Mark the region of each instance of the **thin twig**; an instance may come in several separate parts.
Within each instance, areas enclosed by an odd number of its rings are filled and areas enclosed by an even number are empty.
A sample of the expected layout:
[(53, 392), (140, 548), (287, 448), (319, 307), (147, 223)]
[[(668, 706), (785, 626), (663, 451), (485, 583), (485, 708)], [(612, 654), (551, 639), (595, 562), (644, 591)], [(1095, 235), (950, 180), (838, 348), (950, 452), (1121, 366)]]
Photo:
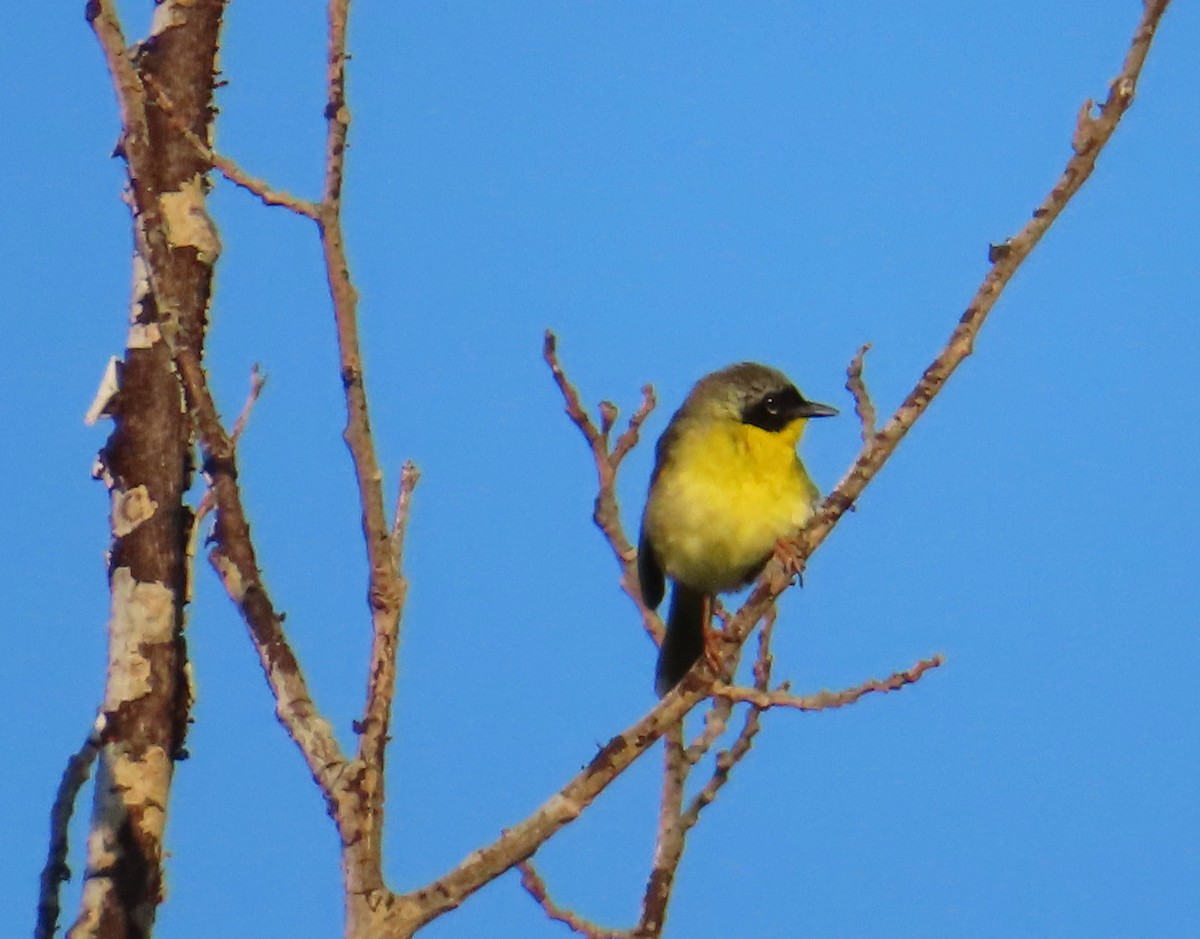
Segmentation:
[(764, 618), (762, 626), (759, 632), (758, 646), (753, 671), (754, 687), (765, 692), (769, 687), (774, 660), (771, 645), (778, 616), (778, 609), (772, 608)]
[(77, 752), (68, 759), (50, 812), (50, 835), (47, 859), (41, 874), (37, 918), (34, 935), (35, 939), (52, 939), (57, 929), (60, 907), (59, 886), (70, 879), (71, 873), (67, 863), (69, 847), (68, 829), (79, 792), (89, 777), (92, 764), (98, 755), (102, 742), (102, 729), (106, 722), (102, 714), (92, 731)]
[(420, 471), (411, 460), (405, 462), (401, 468), (399, 488), (391, 531), (391, 545), (395, 568), (398, 574), (402, 576), (402, 565), (404, 545), (411, 506), (412, 495), (421, 476)]
[(145, 90), (128, 53), (128, 44), (124, 36), (114, 0), (92, 0), (86, 7), (86, 16), (100, 43), (116, 91), (122, 131), (122, 147), (129, 156), (128, 144), (132, 140), (137, 145), (146, 146)]
[(746, 702), (759, 709), (788, 708), (804, 711), (817, 711), (833, 709), (855, 703), (868, 694), (893, 692), (918, 681), (929, 671), (943, 665), (946, 659), (938, 654), (919, 661), (910, 668), (893, 674), (884, 679), (870, 679), (857, 686), (837, 692), (825, 690), (809, 695), (795, 695), (787, 691), (785, 687), (775, 691), (722, 684), (718, 683), (713, 689), (713, 694), (733, 701)]
[(282, 619), (261, 575), (238, 480), (237, 455), (232, 436), (222, 425), (199, 351), (190, 344), (178, 344), (173, 353), (187, 411), (193, 421), (203, 460), (203, 468), (216, 504), (216, 518), (209, 561), (245, 621), (276, 704), (276, 715), (298, 746), (344, 840), (354, 835), (342, 806), (348, 796), (340, 778), (347, 761), (330, 726), (316, 708), (298, 660), (282, 628)]
[(400, 612), (406, 591), (396, 568), (393, 535), (387, 516), (371, 424), (357, 321), (358, 292), (351, 281), (341, 215), (345, 160), (351, 116), (346, 97), (347, 32), (350, 0), (329, 0), (328, 15), (325, 171), (323, 194), (317, 217), (328, 286), (332, 300), (346, 413), (343, 437), (351, 456), (358, 491), (369, 570), (368, 595), (372, 621), (370, 660), (358, 751), (358, 777), (353, 788), (356, 803), (342, 823), (353, 828), (352, 838), (345, 840), (344, 875), (348, 895), (372, 905), (382, 892), (382, 843), (385, 784), (384, 761), (390, 723)]
[(200, 429), (198, 435), (209, 482), (217, 508), (209, 562), (246, 623), (266, 679), (276, 702), (276, 715), (300, 750), (340, 830), (345, 823), (337, 809), (342, 797), (339, 779), (347, 761), (330, 726), (317, 710), (297, 658), (282, 628), (282, 616), (275, 607), (261, 574), (237, 479), (236, 456), (231, 439), (220, 423), (205, 374), (196, 357), (181, 351), (178, 360), (189, 411)]
[(339, 215), (344, 176), (345, 154), (351, 117), (346, 98), (345, 66), (347, 59), (347, 34), (350, 0), (328, 0), (327, 89), (325, 115), (326, 119), (325, 180), (322, 209)]
[[(752, 704), (747, 710), (742, 727), (731, 746), (717, 754), (716, 763), (709, 780), (690, 802), (686, 811), (681, 814), (680, 824), (687, 830), (696, 824), (703, 809), (713, 802), (721, 789), (728, 781), (732, 770), (750, 751), (755, 737), (761, 728), (762, 708)], [(771, 652), (771, 643), (777, 619), (776, 609), (772, 608), (765, 617), (759, 633), (758, 647), (753, 670), (754, 688), (764, 692), (769, 688), (773, 658)], [(714, 700), (723, 700), (727, 707), (732, 707), (733, 700), (714, 695)]]
[(710, 700), (708, 708), (705, 712), (703, 729), (685, 751), (687, 762), (691, 765), (698, 763), (709, 751), (716, 742), (726, 731), (732, 712), (733, 703), (730, 699), (713, 696)]
[[(597, 427), (583, 406), (577, 390), (567, 377), (559, 359), (557, 348), (557, 337), (552, 331), (546, 330), (544, 334), (543, 349), (543, 356), (564, 399), (567, 415), (580, 431), (589, 447), (593, 452), (598, 469), (608, 463), (608, 454), (604, 441), (605, 433)], [(615, 420), (616, 414), (611, 414), (610, 421)]]
[(548, 887), (530, 860), (525, 860), (516, 865), (521, 875), (521, 884), (526, 891), (541, 907), (549, 919), (562, 923), (573, 931), (590, 939), (631, 939), (635, 933), (627, 930), (615, 930), (602, 927), (582, 917), (570, 910), (554, 902), (549, 895)]
[(171, 100), (157, 82), (150, 79), (145, 83), (154, 101), (167, 117), (176, 131), (194, 148), (199, 156), (232, 183), (246, 190), (261, 200), (265, 205), (286, 208), (295, 213), (316, 220), (319, 207), (314, 203), (270, 186), (265, 180), (251, 176), (233, 160), (218, 153), (189, 128), (178, 115)]
[(615, 470), (628, 453), (638, 442), (642, 425), (656, 407), (657, 401), (653, 386), (648, 384), (642, 387), (642, 402), (632, 416), (626, 429), (619, 437), (613, 449), (610, 459)]
[(248, 423), (252, 411), (267, 383), (267, 377), (257, 363), (252, 366), (250, 380), (250, 389), (239, 414), (235, 421), (230, 434), (232, 442), (236, 445), (239, 441)]
[[(733, 706), (733, 700), (713, 696), (707, 715), (705, 733), (685, 751), (682, 745), (682, 725), (664, 736), (664, 784), (655, 856), (643, 901), (643, 910), (637, 931), (639, 935), (654, 936), (660, 935), (689, 830), (697, 824), (701, 811), (715, 800), (718, 792), (727, 783), (731, 769), (749, 753), (754, 738), (760, 728), (760, 708), (750, 706), (738, 736), (729, 748), (718, 753), (710, 779), (684, 810), (682, 804), (684, 785), (692, 767), (709, 749), (725, 728)], [(776, 619), (773, 609), (766, 618), (759, 636), (758, 650), (753, 669), (755, 687), (765, 691), (769, 686), (771, 666), (770, 645)]]
[[(252, 411), (266, 385), (267, 377), (256, 363), (251, 369), (250, 389), (230, 434), (231, 443), (236, 448), (247, 425)], [(216, 503), (211, 486), (207, 486), (201, 498), (192, 521), (187, 552), (189, 560), (195, 557), (202, 520), (215, 508)], [(189, 582), (189, 591), (193, 585)]]
[(642, 908), (636, 932), (640, 936), (657, 936), (661, 933), (679, 865), (682, 859), (689, 827), (681, 818), (685, 784), (691, 769), (683, 741), (683, 725), (681, 721), (664, 735), (664, 749), (661, 800), (654, 858), (643, 895)]
[(599, 428), (583, 406), (579, 393), (567, 377), (558, 356), (557, 337), (548, 329), (544, 334), (543, 356), (563, 397), (567, 416), (579, 430), (592, 454), (597, 473), (598, 487), (592, 518), (612, 549), (620, 568), (622, 589), (638, 607), (646, 631), (656, 644), (660, 644), (665, 631), (661, 619), (656, 612), (648, 608), (643, 600), (637, 574), (636, 551), (624, 532), (615, 487), (617, 473), (624, 459), (639, 440), (642, 426), (658, 403), (652, 385), (642, 387), (642, 400), (613, 447), (609, 450), (609, 433), (618, 416), (616, 407), (609, 402), (601, 402)]
[(755, 737), (761, 728), (761, 720), (762, 708), (752, 705), (747, 711), (742, 727), (731, 746), (718, 752), (714, 769), (710, 778), (703, 788), (693, 797), (686, 811), (681, 814), (680, 822), (682, 827), (689, 829), (696, 824), (703, 809), (713, 802), (721, 789), (727, 783), (732, 770), (749, 752)]
[(855, 411), (860, 423), (863, 445), (869, 445), (875, 436), (877, 415), (863, 377), (864, 357), (871, 347), (869, 343), (861, 346), (848, 367), (846, 387), (855, 400)]
[(403, 553), (413, 494), (421, 473), (410, 460), (402, 466), (395, 511), (389, 539), (394, 578), (395, 594), (394, 607), (374, 617), (375, 628), (366, 696), (366, 711), (364, 720), (355, 725), (360, 734), (359, 757), (365, 766), (375, 770), (379, 777), (378, 802), (373, 804), (369, 801), (365, 808), (374, 814), (373, 823), (378, 826), (377, 839), (381, 836), (384, 763), (396, 686), (399, 628), (408, 591), (408, 582), (403, 573)]

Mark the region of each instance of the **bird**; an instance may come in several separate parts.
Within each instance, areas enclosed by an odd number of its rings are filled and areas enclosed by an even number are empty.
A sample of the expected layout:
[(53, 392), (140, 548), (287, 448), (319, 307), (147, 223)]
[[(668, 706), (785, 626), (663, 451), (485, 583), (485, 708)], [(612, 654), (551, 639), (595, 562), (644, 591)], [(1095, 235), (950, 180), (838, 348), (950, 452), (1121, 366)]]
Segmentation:
[(660, 698), (670, 692), (705, 652), (713, 596), (743, 588), (759, 574), (782, 540), (796, 533), (812, 514), (820, 494), (795, 451), (809, 419), (837, 415), (835, 407), (807, 400), (783, 372), (755, 362), (741, 362), (706, 375), (696, 383), (659, 438), (640, 530), (637, 569), (643, 601), (656, 610), (664, 598), (667, 578), (673, 582), (665, 633), (656, 664), (655, 691)]

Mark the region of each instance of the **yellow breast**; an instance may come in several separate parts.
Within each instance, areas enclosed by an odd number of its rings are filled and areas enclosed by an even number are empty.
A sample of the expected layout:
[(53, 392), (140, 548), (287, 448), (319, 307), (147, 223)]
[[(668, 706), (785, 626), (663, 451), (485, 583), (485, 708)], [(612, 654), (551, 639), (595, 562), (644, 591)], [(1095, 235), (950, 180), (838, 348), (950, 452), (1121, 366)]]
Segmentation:
[(794, 451), (805, 422), (799, 421), (777, 434), (735, 421), (717, 421), (681, 428), (654, 481), (642, 523), (667, 576), (710, 594), (735, 589), (753, 578), (780, 538), (793, 534), (810, 516), (819, 494)]

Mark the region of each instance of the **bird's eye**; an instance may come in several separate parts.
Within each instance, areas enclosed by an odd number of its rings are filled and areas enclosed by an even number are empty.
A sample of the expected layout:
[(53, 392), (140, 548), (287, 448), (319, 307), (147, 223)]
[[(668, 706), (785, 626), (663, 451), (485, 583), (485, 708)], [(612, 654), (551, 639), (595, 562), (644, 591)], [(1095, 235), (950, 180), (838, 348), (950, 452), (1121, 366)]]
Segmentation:
[(777, 415), (780, 411), (780, 402), (778, 394), (770, 393), (763, 400), (762, 405), (766, 412), (771, 415)]

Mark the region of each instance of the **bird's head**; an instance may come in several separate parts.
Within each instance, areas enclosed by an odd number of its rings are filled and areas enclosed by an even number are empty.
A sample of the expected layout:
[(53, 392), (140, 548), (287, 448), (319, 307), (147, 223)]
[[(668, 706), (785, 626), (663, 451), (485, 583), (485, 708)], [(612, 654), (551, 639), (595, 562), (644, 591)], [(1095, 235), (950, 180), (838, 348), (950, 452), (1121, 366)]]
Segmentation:
[(792, 426), (809, 418), (831, 416), (838, 414), (834, 407), (807, 400), (781, 371), (757, 363), (742, 362), (707, 375), (697, 383), (680, 409), (680, 416), (711, 419), (734, 420), (777, 434), (792, 427), (797, 438), (804, 424)]

